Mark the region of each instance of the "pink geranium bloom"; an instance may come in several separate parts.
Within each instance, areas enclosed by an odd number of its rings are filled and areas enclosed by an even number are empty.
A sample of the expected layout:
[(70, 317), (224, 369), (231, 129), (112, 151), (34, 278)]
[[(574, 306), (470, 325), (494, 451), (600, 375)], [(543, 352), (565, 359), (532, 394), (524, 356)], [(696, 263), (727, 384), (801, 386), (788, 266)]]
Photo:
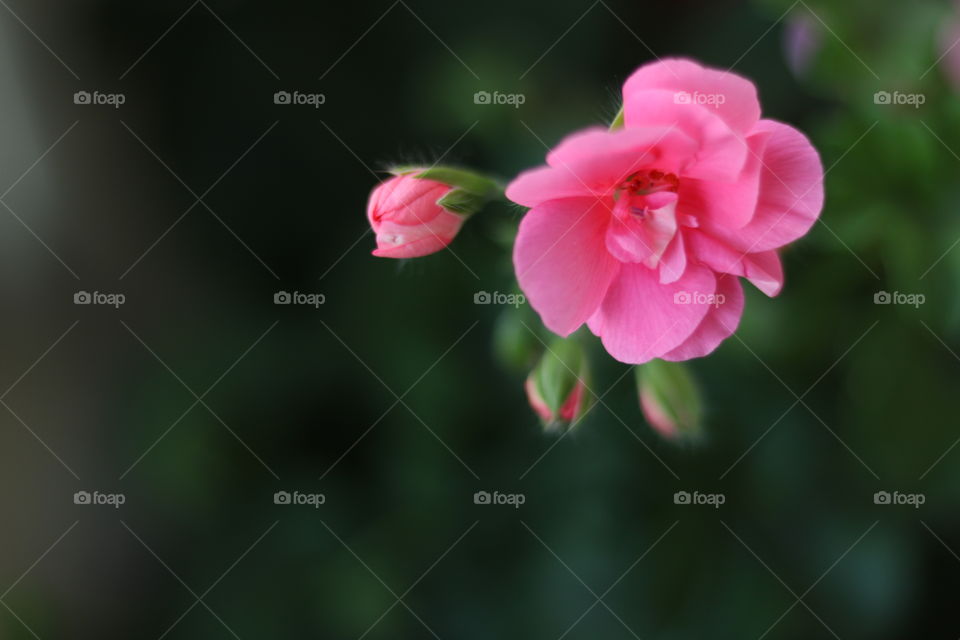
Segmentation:
[(779, 294), (784, 279), (777, 249), (805, 234), (817, 219), (823, 204), (823, 168), (817, 153), (803, 134), (785, 124), (761, 118), (755, 86), (739, 75), (705, 68), (689, 60), (670, 59), (640, 67), (624, 84), (624, 128), (613, 132), (595, 127), (569, 136), (547, 155), (547, 166), (524, 172), (509, 185), (506, 194), (512, 201), (531, 208), (522, 221), (514, 248), (514, 264), (520, 286), (549, 329), (565, 337), (586, 322), (612, 356), (623, 362), (638, 364), (654, 359), (681, 360), (707, 355), (736, 329), (743, 309), (743, 293), (737, 276), (745, 277), (770, 297)]
[(452, 190), (451, 186), (433, 180), (416, 178), (416, 171), (395, 176), (375, 187), (370, 194), (367, 209), (368, 220), (376, 235), (377, 249), (373, 251), (373, 256), (393, 258), (410, 258), (424, 256), (439, 251), (448, 245), (458, 233), (465, 220), (463, 216), (443, 208), (438, 201)]

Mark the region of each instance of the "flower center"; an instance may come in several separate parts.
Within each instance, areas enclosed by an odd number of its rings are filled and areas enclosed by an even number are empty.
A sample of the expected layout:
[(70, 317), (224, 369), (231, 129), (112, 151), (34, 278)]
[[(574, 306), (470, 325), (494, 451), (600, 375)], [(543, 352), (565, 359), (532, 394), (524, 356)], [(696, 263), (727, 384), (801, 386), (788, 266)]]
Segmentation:
[(674, 173), (667, 173), (657, 170), (645, 170), (636, 172), (627, 177), (621, 185), (619, 190), (627, 192), (634, 195), (646, 195), (663, 191), (667, 191), (677, 193), (679, 186), (679, 179)]
[(654, 170), (637, 171), (627, 177), (614, 192), (613, 218), (607, 230), (606, 243), (608, 249), (615, 257), (624, 262), (642, 263), (651, 268), (656, 267), (677, 231), (676, 205), (679, 180), (675, 174)]

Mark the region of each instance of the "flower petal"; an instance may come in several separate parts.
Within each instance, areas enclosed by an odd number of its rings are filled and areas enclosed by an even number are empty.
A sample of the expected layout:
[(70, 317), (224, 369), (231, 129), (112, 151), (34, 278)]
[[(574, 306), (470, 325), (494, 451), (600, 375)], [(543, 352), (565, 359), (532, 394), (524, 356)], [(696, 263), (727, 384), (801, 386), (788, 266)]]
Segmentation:
[(823, 181), (823, 169), (819, 155), (804, 135), (790, 126), (769, 120), (761, 120), (755, 130), (771, 133), (763, 154), (763, 165), (761, 169), (757, 207), (752, 220), (742, 228), (732, 229), (714, 219), (704, 218), (701, 222), (705, 231), (744, 252), (760, 252), (778, 248), (791, 242), (807, 233), (820, 214), (824, 202)]
[(677, 200), (676, 194), (671, 192), (662, 192), (639, 197), (622, 195), (613, 207), (611, 219), (606, 234), (606, 245), (609, 252), (621, 262), (640, 262), (652, 268), (658, 264), (677, 232), (677, 224), (675, 212)]
[(408, 176), (396, 176), (375, 187), (368, 203), (368, 219), (373, 226), (381, 219), (388, 218), (398, 223), (411, 225), (428, 223), (442, 210), (434, 204), (452, 189), (449, 185), (426, 179), (422, 180)]
[(639, 126), (615, 131), (594, 127), (569, 135), (546, 156), (548, 164), (555, 167), (569, 166), (578, 167), (585, 161), (594, 161), (598, 158), (603, 158), (604, 163), (610, 167), (618, 182), (631, 173), (643, 168), (654, 167), (665, 172), (677, 172), (696, 153), (698, 146), (694, 140), (678, 128), (670, 126)]
[(743, 167), (748, 156), (745, 138), (733, 129), (712, 109), (702, 105), (676, 102), (675, 92), (657, 89), (649, 89), (625, 96), (624, 113), (627, 130), (636, 127), (668, 127), (682, 132), (697, 142), (697, 152), (688, 158), (679, 175), (711, 180), (735, 180)]
[(697, 328), (710, 309), (710, 305), (705, 300), (715, 292), (716, 278), (713, 272), (699, 265), (689, 265), (683, 277), (674, 283), (664, 285), (659, 282), (657, 271), (638, 264), (624, 264), (608, 291), (601, 306), (588, 322), (591, 331), (600, 336), (607, 351), (616, 359), (629, 364), (640, 364), (661, 356), (682, 344)]
[(748, 254), (745, 264), (745, 276), (752, 284), (769, 297), (776, 297), (782, 289), (784, 282), (784, 275), (781, 261), (776, 251), (771, 250), (763, 252)]
[(634, 94), (652, 89), (666, 89), (677, 93), (679, 101), (688, 96), (692, 104), (696, 102), (699, 96), (706, 96), (703, 101), (711, 106), (730, 127), (744, 136), (758, 120), (761, 112), (755, 86), (751, 81), (730, 72), (706, 68), (688, 59), (662, 59), (639, 68), (625, 82), (623, 92), (625, 102)]
[(546, 202), (531, 209), (521, 221), (513, 253), (515, 271), (521, 288), (547, 327), (561, 336), (567, 336), (584, 323), (598, 308), (621, 265), (606, 251), (604, 237), (610, 215), (605, 205), (592, 198), (571, 198)]
[(431, 220), (423, 224), (403, 224), (388, 220), (384, 220), (377, 224), (376, 231), (377, 249), (372, 252), (373, 256), (392, 258), (411, 258), (424, 256), (439, 251), (449, 245), (457, 234), (466, 220), (463, 216), (439, 208), (439, 213)]
[(665, 172), (678, 172), (697, 151), (698, 147), (692, 139), (677, 128), (661, 127), (641, 127), (628, 130), (610, 131), (594, 128), (571, 134), (546, 156), (549, 167), (541, 167), (523, 172), (507, 187), (506, 194), (509, 199), (524, 206), (535, 206), (543, 202), (564, 198), (591, 195), (599, 196), (610, 192), (632, 173), (645, 168), (655, 168)]
[(659, 276), (661, 284), (669, 284), (678, 280), (684, 275), (687, 265), (687, 253), (683, 237), (683, 232), (681, 231), (674, 235), (673, 240), (667, 248), (663, 256), (659, 266)]
[(743, 227), (754, 217), (758, 201), (763, 155), (770, 133), (763, 131), (747, 137), (748, 152), (743, 168), (735, 181), (702, 180), (685, 176), (679, 185), (679, 196), (683, 204), (682, 213), (694, 216), (698, 219), (709, 219), (720, 225), (733, 229)]
[(568, 168), (540, 167), (522, 172), (508, 185), (505, 194), (508, 199), (522, 206), (533, 207), (547, 201), (573, 197), (590, 197), (594, 191)]
[(692, 230), (687, 235), (690, 252), (697, 260), (717, 272), (748, 278), (757, 288), (770, 297), (778, 295), (783, 285), (783, 271), (779, 257), (774, 250), (749, 254), (735, 249), (703, 232)]
[(719, 344), (736, 330), (744, 307), (744, 298), (741, 285), (735, 276), (720, 276), (717, 281), (716, 298), (719, 304), (712, 306), (698, 327), (681, 345), (660, 357), (665, 360), (678, 361), (705, 356), (715, 350)]

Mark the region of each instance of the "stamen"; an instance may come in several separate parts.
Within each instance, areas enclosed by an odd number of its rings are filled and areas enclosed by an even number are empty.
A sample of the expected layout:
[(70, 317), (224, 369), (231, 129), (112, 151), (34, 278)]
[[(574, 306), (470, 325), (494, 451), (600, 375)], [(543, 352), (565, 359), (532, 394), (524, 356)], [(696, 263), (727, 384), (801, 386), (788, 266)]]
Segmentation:
[(679, 179), (674, 173), (665, 173), (659, 170), (645, 170), (636, 172), (627, 177), (621, 185), (621, 189), (626, 191), (634, 195), (644, 195), (664, 191), (677, 192), (679, 185)]

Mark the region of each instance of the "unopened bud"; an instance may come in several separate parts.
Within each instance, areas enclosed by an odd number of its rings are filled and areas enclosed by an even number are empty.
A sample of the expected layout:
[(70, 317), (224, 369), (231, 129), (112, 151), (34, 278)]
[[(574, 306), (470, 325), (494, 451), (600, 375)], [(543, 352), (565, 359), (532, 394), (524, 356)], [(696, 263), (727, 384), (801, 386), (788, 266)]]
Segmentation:
[(525, 388), (530, 405), (540, 418), (546, 430), (558, 430), (574, 426), (586, 413), (592, 403), (592, 395), (589, 389), (589, 368), (582, 346), (572, 339), (557, 339), (551, 343), (539, 362), (527, 378)]
[(656, 359), (635, 368), (635, 372), (641, 408), (649, 424), (663, 436), (672, 440), (694, 440), (701, 434), (702, 404), (698, 388), (686, 365), (680, 362), (670, 362)]
[(452, 241), (469, 215), (477, 211), (498, 192), (499, 187), (495, 181), (468, 171), (444, 167), (423, 168), (403, 167), (392, 170), (394, 176), (374, 188), (369, 198), (367, 212), (368, 220), (376, 235), (377, 249), (373, 252), (377, 257), (410, 258), (428, 255), (444, 248)]

